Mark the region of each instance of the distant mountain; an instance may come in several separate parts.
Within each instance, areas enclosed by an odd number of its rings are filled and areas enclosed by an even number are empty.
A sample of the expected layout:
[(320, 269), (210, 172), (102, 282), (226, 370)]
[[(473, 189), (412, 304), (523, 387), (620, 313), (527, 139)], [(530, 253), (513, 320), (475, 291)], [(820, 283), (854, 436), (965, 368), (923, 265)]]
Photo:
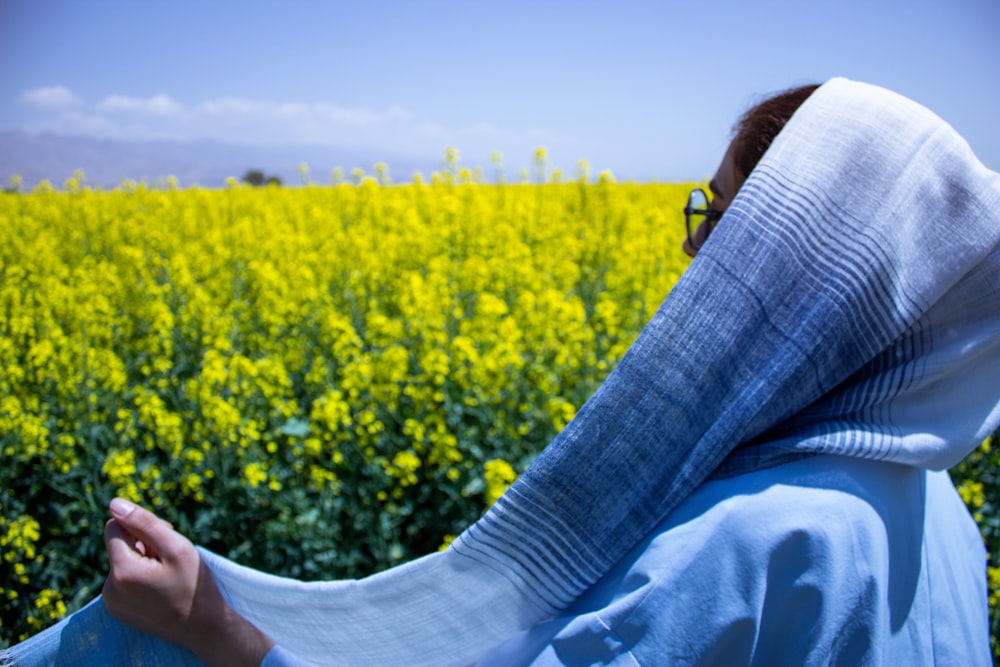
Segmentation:
[(88, 185), (110, 188), (119, 185), (124, 179), (153, 183), (169, 176), (175, 176), (183, 186), (219, 187), (230, 177), (240, 178), (249, 169), (255, 168), (279, 177), (287, 184), (301, 184), (299, 164), (309, 164), (311, 182), (328, 183), (333, 167), (342, 167), (346, 177), (356, 166), (371, 175), (377, 162), (386, 163), (392, 180), (403, 182), (411, 180), (414, 172), (419, 171), (426, 176), (440, 168), (440, 160), (433, 156), (420, 160), (400, 155), (364, 154), (360, 151), (341, 151), (329, 148), (301, 146), (276, 147), (235, 145), (218, 142), (147, 141), (143, 142), (121, 141), (51, 134), (32, 134), (19, 131), (0, 131), (0, 186), (6, 186), (14, 173), (22, 177), (25, 187), (29, 188), (46, 179), (59, 186), (79, 168), (83, 171)]

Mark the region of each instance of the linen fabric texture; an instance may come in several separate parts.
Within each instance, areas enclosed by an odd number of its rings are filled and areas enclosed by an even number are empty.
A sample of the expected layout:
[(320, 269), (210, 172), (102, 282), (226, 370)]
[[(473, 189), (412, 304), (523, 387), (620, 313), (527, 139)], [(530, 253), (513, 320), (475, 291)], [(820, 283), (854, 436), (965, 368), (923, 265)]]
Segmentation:
[[(797, 111), (745, 183), (704, 247), (617, 367), (575, 417), (498, 502), (445, 550), (362, 580), (306, 583), (272, 577), (201, 551), (230, 604), (278, 642), (264, 665), (331, 664), (827, 664), (841, 659), (859, 664), (989, 664), (984, 554), (976, 529), (943, 471), (973, 450), (1000, 423), (1000, 175), (984, 167), (956, 131), (922, 106), (878, 87), (838, 78), (823, 84)], [(11, 664), (198, 665), (192, 655), (113, 621), (99, 600), (4, 655)], [(794, 646), (784, 654), (774, 649), (778, 636)]]

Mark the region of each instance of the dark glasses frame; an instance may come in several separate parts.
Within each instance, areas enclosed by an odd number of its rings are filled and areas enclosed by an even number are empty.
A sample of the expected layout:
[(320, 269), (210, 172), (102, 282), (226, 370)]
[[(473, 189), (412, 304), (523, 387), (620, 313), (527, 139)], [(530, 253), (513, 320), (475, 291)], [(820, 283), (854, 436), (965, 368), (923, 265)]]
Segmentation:
[[(695, 188), (690, 192), (687, 204), (683, 210), (685, 217), (688, 244), (693, 250), (698, 250), (707, 239), (712, 229), (712, 224), (722, 217), (722, 212), (709, 208), (710, 200), (708, 196), (702, 188)], [(705, 236), (701, 243), (696, 242), (695, 235), (699, 226), (703, 221), (707, 223)], [(706, 208), (700, 208), (696, 207), (695, 197), (700, 195), (705, 204)]]

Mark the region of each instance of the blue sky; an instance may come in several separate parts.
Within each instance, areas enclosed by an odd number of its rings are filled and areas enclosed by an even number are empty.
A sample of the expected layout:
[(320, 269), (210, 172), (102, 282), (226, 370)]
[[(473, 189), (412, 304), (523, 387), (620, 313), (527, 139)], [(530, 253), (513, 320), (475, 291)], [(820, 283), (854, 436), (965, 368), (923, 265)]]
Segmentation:
[(710, 176), (723, 152), (737, 113), (765, 93), (838, 75), (886, 86), (921, 102), (950, 122), (989, 166), (1000, 170), (1000, 1), (976, 0), (890, 2), (881, 0), (715, 2), (633, 1), (357, 2), (250, 2), (172, 0), (168, 3), (110, 1), (0, 0), (0, 128), (121, 139), (215, 139), (239, 144), (332, 147), (371, 157), (363, 167), (404, 154), (437, 161), (446, 146), (457, 146), (465, 163), (489, 168), (490, 153), (499, 150), (510, 173), (530, 165), (533, 148), (546, 146), (553, 165), (571, 173), (578, 159), (587, 159), (594, 170), (611, 169), (618, 178), (676, 180)]

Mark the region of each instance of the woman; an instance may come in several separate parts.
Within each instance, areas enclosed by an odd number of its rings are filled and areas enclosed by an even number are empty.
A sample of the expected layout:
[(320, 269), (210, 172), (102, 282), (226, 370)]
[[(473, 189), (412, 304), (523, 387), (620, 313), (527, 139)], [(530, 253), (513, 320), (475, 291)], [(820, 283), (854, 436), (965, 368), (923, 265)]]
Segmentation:
[(684, 252), (693, 258), (730, 203), (779, 133), (798, 108), (820, 86), (812, 84), (791, 89), (768, 98), (746, 111), (736, 124), (733, 138), (715, 174), (708, 184), (712, 197), (711, 207), (707, 206), (709, 200), (702, 189), (693, 190), (685, 212), (688, 235), (683, 244)]
[(493, 664), (989, 664), (983, 545), (944, 470), (970, 452), (1000, 422), (1000, 175), (984, 168), (957, 134), (927, 110), (886, 90), (835, 78), (807, 95), (756, 165), (746, 166), (739, 134), (715, 177), (715, 202), (690, 202), (688, 252), (698, 256), (622, 361), (575, 418), (499, 501), (445, 551), (357, 582), (303, 584), (252, 572), (199, 549), (145, 510), (115, 501), (107, 531), (111, 571), (103, 599), (10, 655), (24, 664), (101, 650), (94, 663), (185, 664), (191, 654), (113, 621), (107, 613), (192, 650), (210, 664)]

